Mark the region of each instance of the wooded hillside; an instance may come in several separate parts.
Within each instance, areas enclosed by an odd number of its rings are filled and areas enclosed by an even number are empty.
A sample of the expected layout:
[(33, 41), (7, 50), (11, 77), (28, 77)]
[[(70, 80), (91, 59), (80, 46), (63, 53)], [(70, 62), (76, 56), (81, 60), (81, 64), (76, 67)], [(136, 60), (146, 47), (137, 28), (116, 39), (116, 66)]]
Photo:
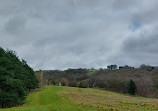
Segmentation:
[(135, 85), (135, 91), (133, 94), (133, 95), (137, 94), (136, 95), (147, 97), (157, 97), (158, 99), (158, 67), (155, 67), (146, 65), (142, 65), (138, 68), (136, 68), (128, 66), (119, 67), (119, 70), (114, 64), (115, 68), (109, 68), (109, 65), (107, 69), (80, 69), (82, 68), (76, 69), (68, 69), (64, 71), (56, 70), (43, 71), (44, 75), (44, 78), (48, 80), (47, 81), (46, 85), (57, 85), (68, 86), (86, 88), (91, 88), (96, 87), (101, 88), (105, 90), (108, 90), (125, 94), (130, 92), (129, 91), (130, 87), (134, 87), (132, 86), (130, 86), (130, 81), (133, 81)]

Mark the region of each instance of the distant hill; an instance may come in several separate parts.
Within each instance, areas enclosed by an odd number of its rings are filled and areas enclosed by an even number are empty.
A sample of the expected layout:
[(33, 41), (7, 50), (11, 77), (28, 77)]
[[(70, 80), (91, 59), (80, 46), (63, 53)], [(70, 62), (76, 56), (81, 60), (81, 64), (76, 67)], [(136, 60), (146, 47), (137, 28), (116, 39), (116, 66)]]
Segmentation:
[(119, 67), (119, 69), (111, 69), (113, 68), (105, 69), (80, 69), (82, 68), (76, 69), (68, 69), (64, 71), (56, 70), (44, 70), (43, 73), (44, 84), (47, 85), (67, 86), (75, 87), (88, 88), (92, 88), (96, 87), (101, 88), (104, 90), (108, 90), (121, 93), (126, 94), (128, 93), (129, 85), (130, 80), (134, 81), (134, 82), (136, 85), (137, 90), (136, 90), (135, 94), (139, 96), (150, 97), (154, 97), (158, 98), (158, 67), (145, 65), (142, 65), (138, 68), (136, 68), (128, 66)]

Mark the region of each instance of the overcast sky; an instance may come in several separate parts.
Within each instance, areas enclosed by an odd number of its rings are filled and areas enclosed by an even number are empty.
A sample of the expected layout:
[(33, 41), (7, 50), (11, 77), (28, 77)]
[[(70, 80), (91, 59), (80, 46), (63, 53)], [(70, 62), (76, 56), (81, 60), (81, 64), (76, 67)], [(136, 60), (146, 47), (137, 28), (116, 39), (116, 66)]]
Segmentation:
[(41, 69), (55, 69), (78, 68), (90, 68), (92, 67), (97, 68), (101, 67), (104, 68), (110, 64), (125, 65), (138, 66), (142, 64), (158, 65), (158, 0), (0, 0), (0, 46), (5, 49), (9, 48), (10, 49), (16, 51), (19, 57), (25, 59), (32, 68), (36, 70)]

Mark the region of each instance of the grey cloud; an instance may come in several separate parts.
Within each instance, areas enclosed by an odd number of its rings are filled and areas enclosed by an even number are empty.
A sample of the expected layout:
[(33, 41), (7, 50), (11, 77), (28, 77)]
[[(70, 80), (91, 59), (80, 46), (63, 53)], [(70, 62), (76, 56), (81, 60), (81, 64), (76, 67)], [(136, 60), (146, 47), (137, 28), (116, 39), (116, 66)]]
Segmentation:
[[(135, 3), (135, 2), (131, 0), (117, 0), (116, 2), (115, 0), (113, 7), (114, 5), (114, 8), (120, 9), (124, 9), (129, 10), (127, 9), (133, 8), (134, 5), (138, 5), (136, 4)], [(137, 3), (140, 3), (139, 0), (138, 1)]]
[[(126, 64), (132, 65), (136, 65), (140, 64), (144, 59), (144, 64), (156, 64), (155, 60), (145, 60), (151, 56), (151, 57), (155, 58), (155, 52), (157, 55), (157, 50), (156, 48), (158, 40), (157, 39), (157, 32), (156, 30), (158, 26), (157, 19), (157, 2), (154, 0), (128, 0), (111, 0), (107, 1), (103, 0), (35, 0), (15, 0), (14, 2), (11, 0), (2, 0), (0, 6), (0, 44), (2, 47), (12, 49), (16, 51), (19, 56), (27, 61), (35, 70), (40, 69), (62, 69), (70, 67), (74, 68), (83, 67), (106, 67), (106, 65), (115, 63), (119, 65)], [(138, 62), (139, 59), (141, 62)]]
[(124, 40), (121, 52), (119, 55), (118, 53), (119, 57), (125, 58), (122, 60), (124, 61), (125, 59), (125, 62), (130, 64), (133, 65), (137, 66), (146, 63), (144, 64), (157, 65), (158, 63), (156, 54), (157, 56), (158, 52), (158, 48), (157, 50), (158, 44), (158, 34), (156, 30), (157, 29), (156, 27), (152, 28), (150, 26), (150, 29), (146, 30), (141, 29), (143, 30), (139, 32), (140, 33), (134, 35), (130, 35), (130, 37)]
[[(145, 32), (146, 31), (142, 31), (139, 35), (134, 36), (134, 35), (129, 38), (126, 40), (125, 40), (123, 49), (127, 52), (136, 54), (138, 53), (140, 53), (145, 52), (142, 54), (146, 53), (150, 53), (152, 54), (154, 53), (158, 53), (157, 47), (158, 45), (158, 33), (156, 32), (156, 28), (154, 32), (156, 33), (152, 33), (154, 31), (152, 31), (149, 28), (149, 30)], [(150, 34), (150, 30), (151, 32)]]
[(25, 31), (25, 26), (27, 22), (27, 19), (23, 17), (12, 17), (14, 18), (10, 18), (6, 24), (4, 29), (5, 29), (6, 32), (12, 34), (18, 34), (24, 31)]

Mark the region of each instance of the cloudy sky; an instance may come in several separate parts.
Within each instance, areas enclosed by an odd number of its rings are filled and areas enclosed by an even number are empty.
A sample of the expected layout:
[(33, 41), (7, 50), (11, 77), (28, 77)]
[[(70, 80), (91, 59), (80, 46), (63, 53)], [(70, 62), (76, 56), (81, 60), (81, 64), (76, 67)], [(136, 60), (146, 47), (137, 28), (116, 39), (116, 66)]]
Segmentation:
[(90, 68), (92, 67), (97, 68), (101, 67), (104, 68), (110, 64), (138, 66), (142, 64), (158, 65), (158, 0), (0, 0), (0, 46), (5, 49), (9, 48), (10, 49), (16, 51), (18, 56), (26, 60), (30, 66), (36, 70), (41, 69), (54, 69), (77, 68)]

